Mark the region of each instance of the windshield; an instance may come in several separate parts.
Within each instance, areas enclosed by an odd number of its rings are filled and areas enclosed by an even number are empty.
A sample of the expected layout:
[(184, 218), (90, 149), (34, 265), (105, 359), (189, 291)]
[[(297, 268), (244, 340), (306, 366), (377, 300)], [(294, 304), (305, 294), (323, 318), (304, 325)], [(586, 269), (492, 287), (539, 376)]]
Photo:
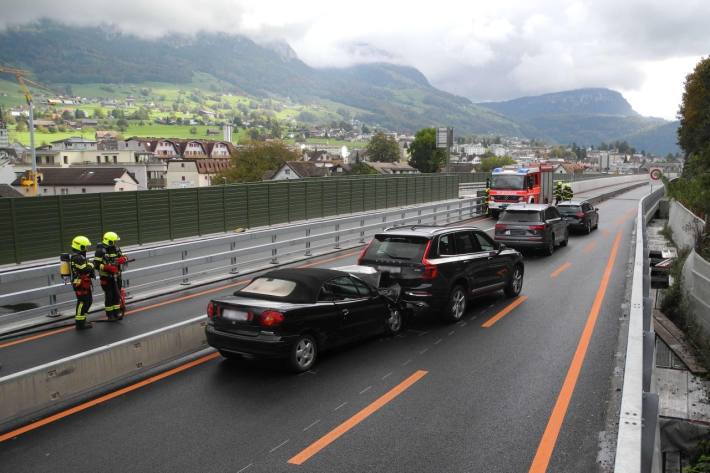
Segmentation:
[(383, 259), (409, 261), (421, 261), (427, 244), (429, 240), (427, 238), (412, 236), (377, 235), (367, 250), (364, 256), (364, 260), (379, 260)]
[(499, 217), (499, 222), (538, 222), (542, 221), (539, 211), (506, 211)]
[(558, 210), (561, 214), (565, 215), (574, 214), (582, 211), (580, 206), (572, 205), (565, 205), (563, 206), (558, 206)]
[(492, 177), (491, 188), (494, 189), (512, 189), (521, 190), (525, 189), (524, 182), (525, 184), (525, 180), (523, 175), (495, 175)]

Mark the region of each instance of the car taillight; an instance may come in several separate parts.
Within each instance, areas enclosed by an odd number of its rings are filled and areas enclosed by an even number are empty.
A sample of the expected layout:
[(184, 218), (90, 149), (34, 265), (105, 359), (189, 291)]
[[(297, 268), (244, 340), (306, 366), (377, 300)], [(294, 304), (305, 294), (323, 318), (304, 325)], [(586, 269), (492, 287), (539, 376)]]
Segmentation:
[(371, 242), (362, 249), (360, 253), (357, 260), (358, 265), (360, 265), (364, 258), (364, 256), (367, 251), (368, 250), (372, 243), (372, 241), (369, 241)]
[(545, 229), (545, 226), (543, 225), (530, 225), (529, 227), (528, 225), (528, 230), (539, 231), (541, 231)]
[(209, 319), (214, 319), (215, 316), (217, 312), (217, 308), (215, 304), (211, 301), (210, 301), (207, 306), (207, 315)]
[(284, 317), (283, 313), (273, 310), (267, 310), (261, 313), (259, 322), (261, 326), (268, 327), (272, 327), (280, 325), (283, 321)]
[(435, 279), (438, 275), (438, 270), (437, 266), (431, 263), (427, 258), (430, 248), (432, 244), (432, 240), (429, 240), (424, 251), (421, 263), (424, 267), (421, 277), (424, 280), (430, 280)]
[(495, 227), (495, 233), (505, 231), (507, 227), (505, 224), (496, 224)]
[(584, 213), (582, 212), (577, 212), (576, 214), (575, 212), (575, 217), (579, 218), (583, 218), (584, 217)]

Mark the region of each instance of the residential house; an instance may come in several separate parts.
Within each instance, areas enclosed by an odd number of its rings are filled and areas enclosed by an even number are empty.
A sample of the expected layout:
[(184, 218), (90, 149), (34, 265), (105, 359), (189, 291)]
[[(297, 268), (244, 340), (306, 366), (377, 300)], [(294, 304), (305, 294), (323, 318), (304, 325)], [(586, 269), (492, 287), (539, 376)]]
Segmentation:
[(224, 158), (229, 158), (234, 149), (234, 145), (230, 142), (226, 141), (204, 140), (153, 138), (137, 138), (130, 138), (137, 141), (147, 151), (159, 158), (165, 159), (176, 158), (211, 158), (215, 159)]
[[(324, 177), (328, 175), (328, 171), (326, 167), (322, 166), (316, 166), (315, 162), (305, 161), (287, 161), (270, 177), (264, 180), (283, 180), (298, 179), (312, 177)], [(265, 173), (264, 178), (268, 177)]]
[(392, 163), (382, 162), (366, 162), (364, 163), (376, 170), (380, 174), (415, 174), (420, 172), (408, 164), (396, 162)]
[[(59, 195), (67, 195), (87, 193), (127, 191), (138, 191), (138, 181), (124, 168), (110, 167), (76, 168), (55, 168), (38, 168), (38, 196)], [(25, 196), (30, 193), (29, 189), (21, 186), (19, 177), (11, 185)]]
[[(213, 178), (219, 173), (229, 169), (231, 164), (230, 160), (222, 158), (218, 159), (204, 158), (196, 159), (175, 159), (168, 161), (167, 165), (166, 182), (166, 187), (169, 188), (207, 187), (213, 184)], [(222, 184), (222, 182), (215, 182), (214, 184)]]

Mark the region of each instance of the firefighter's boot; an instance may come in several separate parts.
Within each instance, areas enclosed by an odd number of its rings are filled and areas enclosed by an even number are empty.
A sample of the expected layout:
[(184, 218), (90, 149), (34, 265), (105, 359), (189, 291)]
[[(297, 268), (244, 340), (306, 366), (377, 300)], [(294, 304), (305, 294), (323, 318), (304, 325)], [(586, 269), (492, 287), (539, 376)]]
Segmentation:
[(85, 330), (93, 328), (93, 324), (89, 321), (85, 319), (86, 320), (76, 320), (75, 325), (77, 330)]

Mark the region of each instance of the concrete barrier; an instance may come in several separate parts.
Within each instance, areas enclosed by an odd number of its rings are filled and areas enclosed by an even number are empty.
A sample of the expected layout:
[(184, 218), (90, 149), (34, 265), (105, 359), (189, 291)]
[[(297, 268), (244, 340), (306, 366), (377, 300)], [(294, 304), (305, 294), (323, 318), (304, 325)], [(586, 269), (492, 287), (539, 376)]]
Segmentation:
[(121, 381), (139, 377), (168, 362), (191, 354), (208, 347), (204, 329), (207, 322), (206, 315), (198, 317), (134, 337), (0, 378), (0, 431), (7, 430), (20, 419), (27, 419), (80, 401), (88, 394), (96, 394)]
[(704, 259), (692, 249), (683, 266), (683, 288), (686, 294), (691, 311), (691, 316), (695, 321), (705, 337), (710, 338), (710, 263)]
[(672, 229), (672, 233), (673, 240), (679, 250), (695, 248), (695, 240), (697, 233), (703, 229), (705, 225), (704, 221), (696, 216), (689, 210), (673, 199), (670, 204), (668, 225)]

